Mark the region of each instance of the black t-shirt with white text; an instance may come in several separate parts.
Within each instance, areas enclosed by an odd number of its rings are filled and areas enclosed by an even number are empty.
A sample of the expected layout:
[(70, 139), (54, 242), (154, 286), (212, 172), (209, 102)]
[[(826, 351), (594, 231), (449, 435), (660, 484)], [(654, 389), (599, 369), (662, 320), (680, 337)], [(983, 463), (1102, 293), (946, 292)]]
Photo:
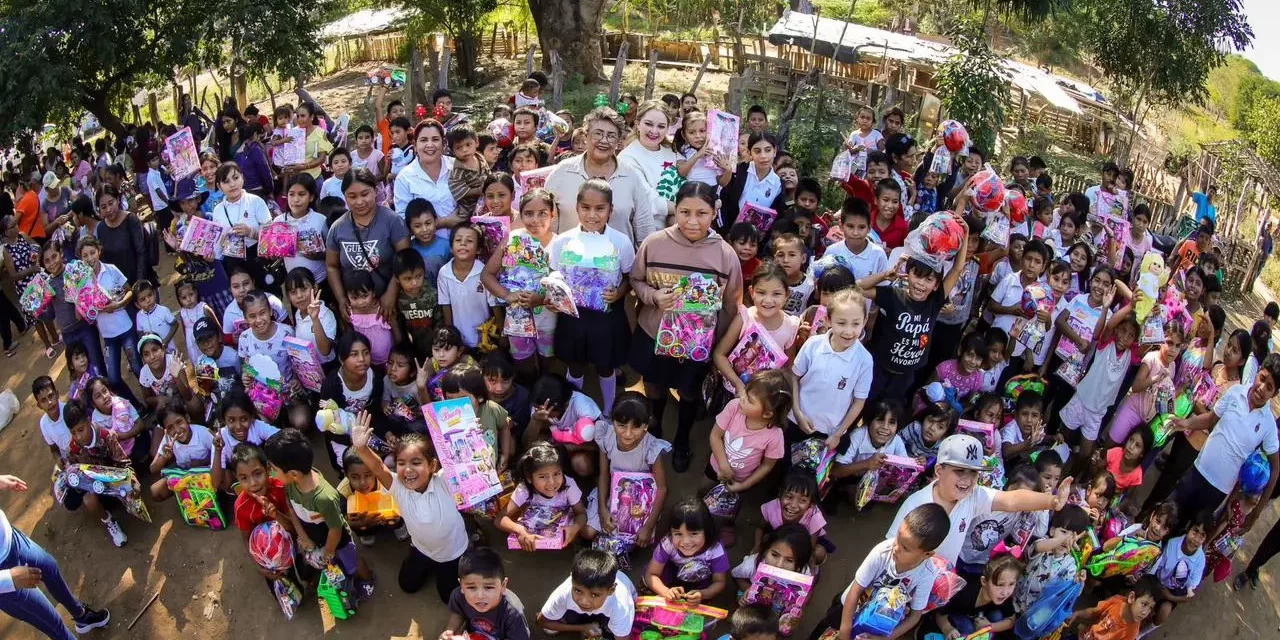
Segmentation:
[(894, 286), (877, 287), (875, 303), (881, 312), (874, 329), (871, 348), (876, 368), (896, 373), (910, 373), (922, 367), (926, 362), (933, 329), (937, 318), (946, 302), (946, 297), (939, 291), (935, 291), (924, 301), (913, 301), (907, 295), (905, 290)]

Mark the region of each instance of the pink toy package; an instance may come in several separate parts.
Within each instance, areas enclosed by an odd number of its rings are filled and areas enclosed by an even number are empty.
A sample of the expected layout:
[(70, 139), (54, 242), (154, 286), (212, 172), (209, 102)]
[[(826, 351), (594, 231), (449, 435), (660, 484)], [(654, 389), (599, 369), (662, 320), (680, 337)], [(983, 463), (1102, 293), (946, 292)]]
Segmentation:
[(634, 537), (644, 524), (653, 506), (657, 491), (655, 477), (649, 472), (612, 472), (609, 506), (616, 528), (616, 533)]
[(504, 216), (496, 216), (480, 215), (471, 218), (471, 222), (480, 232), (482, 243), (480, 254), (482, 258), (487, 258), (496, 248), (504, 246), (511, 229), (511, 219)]
[(784, 635), (789, 635), (803, 616), (803, 609), (809, 598), (815, 577), (767, 565), (761, 562), (757, 566), (750, 585), (742, 597), (743, 604), (762, 605), (772, 608), (779, 616), (779, 631)]
[(715, 109), (711, 109), (706, 113), (707, 125), (707, 137), (706, 144), (708, 152), (703, 161), (707, 168), (718, 169), (719, 165), (715, 161), (715, 155), (726, 155), (730, 161), (730, 166), (736, 166), (738, 162), (738, 142), (740, 126), (740, 117), (733, 114)]
[(779, 214), (774, 209), (763, 207), (747, 202), (740, 212), (736, 220), (737, 223), (745, 222), (750, 224), (756, 228), (762, 238), (767, 237), (770, 229), (777, 218)]
[(318, 393), (325, 379), (320, 357), (314, 343), (292, 336), (288, 336), (283, 341), (286, 352), (291, 362), (294, 375), (306, 390)]
[(287, 222), (280, 220), (265, 225), (260, 229), (258, 238), (259, 246), (259, 256), (269, 259), (282, 258), (292, 258), (297, 256), (298, 244), (298, 237), (297, 230)]
[(191, 131), (189, 127), (184, 127), (165, 139), (165, 147), (169, 161), (170, 175), (174, 181), (179, 181), (198, 172), (200, 168), (198, 150)]
[(989, 451), (995, 449), (995, 438), (996, 430), (993, 424), (964, 419), (960, 419), (957, 424), (956, 431), (959, 434), (963, 434), (972, 436), (978, 439), (982, 444), (985, 450)]
[[(566, 544), (565, 536), (563, 531), (558, 531), (545, 535), (535, 532), (537, 539), (535, 545), (535, 550), (556, 550), (563, 549)], [(520, 550), (521, 548), (517, 534), (509, 534), (507, 541), (508, 549), (513, 550)]]
[(190, 216), (180, 242), (179, 249), (193, 254), (205, 260), (213, 260), (226, 231), (224, 227), (198, 216)]
[(516, 188), (512, 201), (515, 206), (518, 207), (522, 197), (526, 193), (535, 189), (543, 188), (546, 183), (546, 179), (555, 168), (555, 164), (546, 166), (521, 172), (516, 179)]
[(893, 503), (902, 498), (909, 490), (912, 484), (924, 470), (923, 465), (913, 458), (891, 455), (886, 455), (884, 465), (874, 472), (865, 474), (860, 482), (854, 504), (860, 509), (872, 501)]
[[(729, 362), (742, 381), (746, 382), (755, 374), (765, 370), (784, 367), (789, 360), (785, 352), (776, 342), (768, 332), (755, 322), (751, 320), (734, 349), (729, 353)], [(733, 391), (735, 387), (726, 379), (723, 384), (727, 390)]]
[(502, 492), (502, 484), (493, 463), (495, 457), (492, 448), (485, 439), (469, 398), (457, 398), (433, 403), (423, 406), (423, 411), (434, 446), (442, 464), (447, 485), (459, 508), (469, 508), (480, 504)]

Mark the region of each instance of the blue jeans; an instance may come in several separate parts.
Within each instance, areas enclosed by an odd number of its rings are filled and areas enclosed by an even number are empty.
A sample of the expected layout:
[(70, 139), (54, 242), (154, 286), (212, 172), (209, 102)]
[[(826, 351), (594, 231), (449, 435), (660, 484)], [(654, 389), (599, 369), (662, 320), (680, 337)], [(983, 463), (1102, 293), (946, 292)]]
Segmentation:
[(103, 338), (105, 356), (106, 373), (110, 384), (115, 393), (138, 407), (139, 403), (129, 386), (123, 380), (122, 374), (121, 351), (129, 359), (129, 365), (135, 376), (141, 371), (142, 364), (137, 349), (137, 335), (135, 329), (131, 328), (118, 336), (110, 338)]
[[(12, 529), (12, 546), (8, 557), (0, 561), (0, 569), (6, 570), (21, 566), (37, 567), (41, 572), (43, 584), (50, 595), (74, 616), (83, 615), (85, 609), (79, 600), (72, 595), (62, 575), (55, 559), (42, 548), (16, 529)], [(67, 627), (51, 602), (38, 587), (0, 595), (0, 610), (34, 627), (45, 635), (55, 640), (75, 640), (75, 635)]]

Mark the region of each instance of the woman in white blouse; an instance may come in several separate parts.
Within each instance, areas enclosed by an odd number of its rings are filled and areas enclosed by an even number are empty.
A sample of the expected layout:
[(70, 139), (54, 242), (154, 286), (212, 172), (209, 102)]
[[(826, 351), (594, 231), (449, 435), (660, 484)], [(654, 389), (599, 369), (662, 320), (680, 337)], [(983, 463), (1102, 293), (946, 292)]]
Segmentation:
[(436, 120), (428, 119), (418, 123), (414, 130), (414, 142), (416, 161), (411, 163), (397, 174), (394, 183), (394, 197), (395, 211), (403, 217), (409, 202), (418, 198), (425, 199), (433, 205), (439, 228), (451, 228), (470, 217), (455, 217), (456, 202), (449, 187), (449, 177), (454, 159), (445, 155), (444, 129)]
[(664, 104), (656, 100), (648, 100), (638, 105), (634, 126), (627, 144), (618, 157), (621, 162), (632, 164), (642, 176), (651, 194), (651, 208), (657, 229), (665, 228), (667, 214), (674, 211), (674, 205), (663, 196), (657, 194), (657, 187), (664, 171), (684, 159), (672, 148), (667, 136), (671, 120)]

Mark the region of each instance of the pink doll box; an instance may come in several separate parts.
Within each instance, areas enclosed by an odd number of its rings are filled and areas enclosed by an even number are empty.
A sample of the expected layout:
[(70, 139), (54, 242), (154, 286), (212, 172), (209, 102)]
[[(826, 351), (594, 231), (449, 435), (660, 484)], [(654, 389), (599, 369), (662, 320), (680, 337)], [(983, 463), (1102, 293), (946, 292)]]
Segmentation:
[(460, 398), (423, 405), (423, 413), (427, 423), (429, 432), (445, 473), (446, 483), (459, 508), (469, 508), (480, 504), (502, 492), (502, 485), (494, 465), (494, 452), (485, 439), (469, 398)]
[(306, 390), (318, 393), (325, 380), (325, 375), (322, 368), (321, 358), (314, 343), (292, 336), (286, 337), (283, 341), (286, 352), (291, 362), (294, 375)]
[(612, 472), (609, 500), (609, 507), (613, 517), (617, 533), (626, 534), (633, 536), (639, 532), (652, 509), (656, 495), (656, 480), (650, 472)]
[[(563, 549), (567, 544), (565, 537), (563, 530), (549, 533), (549, 535), (545, 535), (541, 532), (533, 532), (537, 537), (535, 544), (535, 550), (556, 550)], [(514, 534), (510, 534), (507, 539), (508, 549), (513, 550), (520, 550), (521, 548), (518, 537)]]
[(707, 111), (707, 137), (706, 144), (710, 153), (705, 158), (703, 162), (707, 168), (718, 169), (719, 165), (715, 161), (715, 155), (724, 155), (729, 158), (731, 166), (736, 166), (738, 161), (738, 143), (740, 124), (740, 117), (733, 114), (715, 109)]
[(815, 577), (759, 563), (750, 585), (743, 596), (743, 603), (767, 605), (779, 614), (779, 630), (784, 635), (789, 635), (803, 616), (804, 606), (809, 599)]
[(957, 424), (956, 433), (970, 435), (978, 439), (982, 444), (985, 450), (993, 450), (995, 447), (995, 438), (996, 430), (993, 424), (964, 419), (960, 419)]
[(174, 181), (179, 181), (198, 172), (201, 168), (197, 148), (190, 127), (183, 127), (165, 140), (165, 147), (169, 161), (170, 175)]
[(778, 212), (773, 209), (759, 206), (748, 202), (739, 213), (736, 222), (745, 222), (750, 224), (757, 229), (761, 237), (767, 237), (769, 230), (778, 216)]
[[(783, 367), (789, 360), (785, 352), (776, 342), (769, 333), (753, 320), (748, 325), (737, 344), (729, 355), (729, 361), (734, 370), (744, 382), (761, 371)], [(734, 386), (726, 379), (723, 386), (733, 392)]]
[(886, 455), (883, 466), (873, 473), (867, 472), (860, 484), (856, 501), (860, 508), (871, 501), (887, 502), (892, 503), (898, 501), (910, 490), (911, 486), (924, 470), (924, 466), (912, 458), (890, 455)]
[(222, 241), (226, 228), (198, 216), (190, 216), (179, 245), (179, 249), (193, 254), (205, 260), (211, 260), (215, 258), (216, 249)]
[(292, 258), (297, 256), (298, 246), (298, 237), (297, 230), (286, 222), (277, 220), (262, 227), (258, 238), (260, 249), (259, 253), (261, 257), (270, 259), (281, 258)]

